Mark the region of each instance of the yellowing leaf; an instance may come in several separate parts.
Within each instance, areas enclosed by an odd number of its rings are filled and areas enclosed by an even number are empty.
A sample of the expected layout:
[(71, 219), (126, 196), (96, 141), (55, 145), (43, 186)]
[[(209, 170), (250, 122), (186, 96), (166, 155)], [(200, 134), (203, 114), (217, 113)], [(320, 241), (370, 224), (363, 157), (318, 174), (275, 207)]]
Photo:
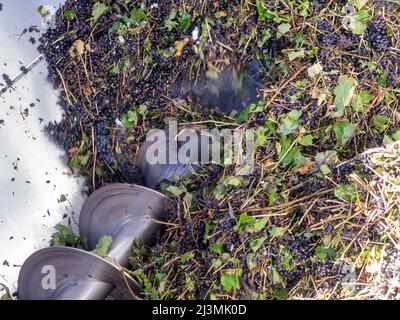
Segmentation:
[(349, 24), (348, 23), (348, 27), (354, 34), (358, 35), (362, 35), (365, 31), (367, 28), (367, 24), (354, 18), (351, 18)]
[(178, 57), (182, 56), (183, 52), (183, 49), (185, 45), (185, 42), (183, 41), (178, 41), (175, 43), (175, 47), (176, 53), (174, 54)]
[(75, 41), (69, 50), (69, 54), (72, 58), (81, 56), (85, 51), (85, 44), (81, 39), (80, 41), (79, 39)]
[(279, 25), (277, 29), (278, 29), (277, 33), (277, 37), (278, 39), (288, 32), (290, 31), (291, 27), (292, 26), (288, 23), (283, 23)]
[(345, 76), (342, 76), (339, 78), (339, 82), (337, 86), (334, 90), (335, 98), (335, 105), (337, 109), (339, 118), (340, 117), (344, 115), (344, 113), (345, 107), (349, 106), (353, 97), (355, 90), (357, 84), (355, 80), (349, 77)]
[(176, 186), (170, 185), (172, 186), (169, 186), (166, 190), (174, 196), (176, 197), (180, 197), (184, 192), (185, 194), (185, 190), (182, 189)]
[(294, 51), (288, 52), (288, 57), (289, 61), (293, 61), (297, 59), (298, 58), (304, 58), (305, 54), (305, 50), (303, 48), (297, 51)]
[(216, 18), (227, 17), (228, 15), (226, 11), (219, 11), (215, 14)]
[(312, 78), (313, 78), (319, 74), (323, 71), (323, 65), (322, 67), (321, 63), (316, 63), (318, 64), (315, 64), (309, 68), (308, 69), (308, 75)]
[(243, 182), (241, 179), (233, 176), (229, 176), (227, 177), (226, 177), (223, 183), (223, 185), (227, 187), (231, 187), (238, 188), (242, 186)]
[(51, 13), (48, 9), (47, 10), (45, 6), (41, 5), (40, 5), (37, 10), (39, 13), (43, 18), (47, 17), (51, 15)]

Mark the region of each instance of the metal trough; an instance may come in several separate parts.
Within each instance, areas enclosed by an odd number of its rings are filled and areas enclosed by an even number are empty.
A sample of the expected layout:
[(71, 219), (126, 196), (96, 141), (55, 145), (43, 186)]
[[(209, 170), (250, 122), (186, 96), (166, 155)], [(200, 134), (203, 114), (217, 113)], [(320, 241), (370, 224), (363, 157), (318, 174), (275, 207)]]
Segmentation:
[[(37, 44), (31, 44), (30, 38), (37, 40), (45, 29), (42, 18), (36, 10), (42, 4), (58, 6), (61, 1), (49, 0), (44, 2), (37, 0), (0, 0), (4, 7), (0, 13), (0, 84), (0, 92), (4, 88), (5, 82), (3, 74), (8, 75), (12, 80), (22, 73), (20, 68), (29, 66), (34, 61), (39, 62), (34, 68), (12, 86), (0, 94), (0, 157), (0, 282), (8, 287), (12, 293), (17, 290), (17, 281), (21, 266), (28, 256), (37, 250), (48, 246), (51, 236), (55, 231), (54, 226), (59, 223), (77, 220), (77, 216), (84, 200), (82, 193), (83, 180), (73, 176), (66, 165), (67, 161), (64, 157), (64, 151), (49, 141), (43, 130), (47, 122), (61, 119), (61, 112), (57, 104), (57, 94), (47, 80), (47, 71), (45, 62), (37, 59), (39, 55), (36, 49)], [(68, 201), (59, 201), (63, 194)], [(6, 292), (0, 287), (0, 296)], [(34, 29), (28, 30), (35, 25)]]

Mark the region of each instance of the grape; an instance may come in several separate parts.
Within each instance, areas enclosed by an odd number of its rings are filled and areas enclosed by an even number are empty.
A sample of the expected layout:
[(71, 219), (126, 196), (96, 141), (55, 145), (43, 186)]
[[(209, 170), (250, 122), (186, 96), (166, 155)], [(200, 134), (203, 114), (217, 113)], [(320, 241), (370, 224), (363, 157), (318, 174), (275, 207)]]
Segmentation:
[(391, 45), (390, 37), (389, 39), (388, 34), (388, 29), (385, 21), (382, 15), (374, 18), (368, 26), (367, 31), (368, 36), (368, 40), (372, 49), (376, 50), (379, 55), (383, 51), (387, 51)]

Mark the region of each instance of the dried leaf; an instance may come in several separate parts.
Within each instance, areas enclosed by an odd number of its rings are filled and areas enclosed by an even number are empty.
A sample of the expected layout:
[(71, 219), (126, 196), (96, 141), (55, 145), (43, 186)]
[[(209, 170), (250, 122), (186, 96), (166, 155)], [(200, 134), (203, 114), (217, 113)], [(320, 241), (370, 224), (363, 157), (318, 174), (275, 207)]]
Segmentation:
[(315, 162), (311, 161), (310, 159), (309, 161), (298, 169), (298, 172), (303, 175), (307, 174), (308, 173), (314, 168), (315, 164)]
[(312, 78), (313, 78), (319, 74), (323, 71), (323, 67), (321, 63), (316, 63), (318, 64), (315, 64), (309, 68), (308, 69), (308, 75)]

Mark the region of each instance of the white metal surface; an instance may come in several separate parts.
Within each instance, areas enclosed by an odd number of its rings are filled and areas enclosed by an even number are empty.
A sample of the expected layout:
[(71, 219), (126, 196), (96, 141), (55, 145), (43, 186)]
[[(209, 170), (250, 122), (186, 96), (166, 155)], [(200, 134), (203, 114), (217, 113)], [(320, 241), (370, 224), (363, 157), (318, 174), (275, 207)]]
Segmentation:
[[(67, 166), (63, 151), (47, 138), (44, 132), (44, 127), (49, 121), (60, 119), (61, 111), (57, 103), (57, 94), (46, 80), (47, 72), (44, 60), (16, 84), (13, 88), (0, 96), (0, 120), (5, 120), (0, 122), (0, 283), (5, 284), (14, 292), (20, 267), (27, 257), (39, 248), (47, 247), (55, 225), (70, 218), (76, 220), (84, 199), (82, 195), (82, 179), (73, 176)], [(0, 83), (4, 83), (2, 74), (6, 74), (13, 78), (19, 74), (22, 64), (28, 66), (39, 54), (36, 50), (37, 42), (34, 46), (29, 40), (32, 36), (37, 40), (40, 34), (36, 32), (21, 34), (26, 27), (35, 26), (44, 31), (42, 18), (37, 11), (38, 6), (48, 4), (58, 6), (61, 1), (45, 0), (0, 0), (4, 7), (0, 14)], [(59, 203), (60, 195), (65, 195), (69, 201)], [(23, 114), (26, 107), (29, 111), (29, 115)], [(0, 296), (4, 293), (0, 288)], [(34, 103), (34, 107), (29, 106)]]

